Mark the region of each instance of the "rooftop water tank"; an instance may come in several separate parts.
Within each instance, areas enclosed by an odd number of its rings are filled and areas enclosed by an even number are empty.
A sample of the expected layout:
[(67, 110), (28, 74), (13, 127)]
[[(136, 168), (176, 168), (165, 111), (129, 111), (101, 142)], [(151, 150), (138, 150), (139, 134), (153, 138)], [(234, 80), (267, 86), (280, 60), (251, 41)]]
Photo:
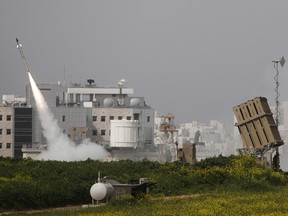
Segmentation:
[(110, 147), (136, 147), (138, 143), (138, 121), (134, 120), (111, 120), (111, 130)]

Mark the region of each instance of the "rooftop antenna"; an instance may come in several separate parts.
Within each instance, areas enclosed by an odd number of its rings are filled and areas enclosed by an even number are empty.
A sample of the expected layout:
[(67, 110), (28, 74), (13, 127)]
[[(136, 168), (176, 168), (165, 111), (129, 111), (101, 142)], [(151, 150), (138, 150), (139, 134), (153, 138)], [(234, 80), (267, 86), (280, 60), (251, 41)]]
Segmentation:
[(66, 65), (64, 65), (64, 86), (66, 86)]
[(102, 182), (101, 181), (101, 173), (102, 172), (98, 171), (98, 183)]
[(31, 72), (29, 68), (26, 60), (24, 54), (22, 47), (22, 45), (19, 41), (18, 38), (16, 38), (16, 42), (17, 46), (15, 47), (17, 47), (19, 51), (25, 66), (27, 74), (28, 73), (30, 73)]
[(279, 62), (282, 68), (283, 67), (285, 63), (285, 59), (283, 55), (281, 58), (282, 59), (272, 61), (273, 63), (273, 65), (276, 71), (276, 74), (274, 78), (276, 85), (275, 91), (276, 93), (275, 101), (276, 103), (275, 113), (276, 115), (275, 117), (276, 125), (279, 126), (279, 114), (280, 116), (279, 107), (280, 104), (279, 99), (280, 95), (279, 90), (279, 86), (280, 84), (278, 79), (279, 75)]
[(122, 105), (120, 106), (124, 105), (124, 100), (122, 92), (122, 88), (126, 85), (127, 81), (128, 80), (122, 79), (118, 81), (118, 84), (117, 82), (120, 92), (119, 105)]
[[(279, 100), (280, 95), (279, 90), (279, 84), (280, 86), (279, 79), (279, 62), (282, 68), (283, 67), (285, 63), (285, 59), (283, 55), (279, 60), (273, 60), (273, 65), (276, 71), (276, 74), (274, 78), (276, 85), (275, 89), (276, 95), (275, 100), (276, 104), (275, 113), (275, 118), (276, 126), (278, 127), (280, 123), (279, 120), (280, 113), (279, 108), (280, 103)], [(275, 157), (276, 161), (276, 168), (278, 171), (280, 167), (279, 163), (280, 165), (279, 150), (277, 146), (276, 149), (276, 153)]]

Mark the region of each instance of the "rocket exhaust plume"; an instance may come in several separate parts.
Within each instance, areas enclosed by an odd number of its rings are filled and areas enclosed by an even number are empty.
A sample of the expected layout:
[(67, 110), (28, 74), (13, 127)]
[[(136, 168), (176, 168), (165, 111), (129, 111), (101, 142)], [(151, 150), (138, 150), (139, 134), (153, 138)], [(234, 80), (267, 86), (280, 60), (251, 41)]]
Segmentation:
[(22, 46), (17, 37), (16, 39), (17, 48), (19, 51), (22, 59), (29, 77), (30, 82), (33, 94), (35, 99), (36, 105), (37, 110), (45, 138), (47, 139), (48, 145), (48, 150), (42, 152), (37, 159), (69, 161), (84, 160), (89, 158), (94, 159), (103, 159), (107, 158), (108, 154), (106, 150), (101, 146), (90, 142), (87, 138), (81, 145), (77, 145), (72, 141), (63, 133), (58, 125), (57, 121), (48, 106), (42, 94), (31, 75), (27, 62), (25, 58)]
[(43, 134), (47, 140), (48, 144), (48, 149), (40, 154), (37, 159), (51, 160), (70, 161), (76, 161), (85, 160), (89, 158), (97, 160), (98, 159), (102, 160), (107, 158), (108, 154), (106, 150), (101, 146), (97, 144), (91, 143), (88, 139), (78, 146), (63, 133), (58, 125), (57, 121), (48, 106), (41, 92), (37, 86), (29, 71), (27, 70), (33, 94), (35, 99), (36, 105), (37, 110), (43, 131)]

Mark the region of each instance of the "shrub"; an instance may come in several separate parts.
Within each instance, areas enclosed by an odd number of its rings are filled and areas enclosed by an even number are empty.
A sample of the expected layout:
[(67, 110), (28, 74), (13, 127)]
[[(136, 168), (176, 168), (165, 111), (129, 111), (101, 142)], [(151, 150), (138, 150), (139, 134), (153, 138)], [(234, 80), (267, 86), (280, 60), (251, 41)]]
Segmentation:
[(148, 177), (152, 182), (156, 183), (151, 190), (152, 194), (174, 195), (205, 191), (210, 189), (214, 190), (231, 186), (235, 186), (241, 189), (247, 189), (268, 188), (268, 186), (283, 185), (287, 184), (287, 176), (282, 173), (278, 173), (270, 169), (264, 168), (256, 161), (255, 157), (243, 155), (242, 156), (216, 157), (206, 159), (191, 166), (183, 164), (179, 162), (160, 164), (156, 162), (151, 162), (146, 160), (142, 162), (123, 161), (115, 162), (103, 162), (90, 160), (78, 162), (41, 161), (10, 159), (0, 158), (0, 209), (42, 208), (77, 204), (90, 203), (91, 199), (89, 193), (90, 187), (96, 182), (99, 170), (102, 177), (107, 176), (108, 179), (114, 179), (122, 183), (127, 183), (131, 178), (138, 179), (141, 177)]

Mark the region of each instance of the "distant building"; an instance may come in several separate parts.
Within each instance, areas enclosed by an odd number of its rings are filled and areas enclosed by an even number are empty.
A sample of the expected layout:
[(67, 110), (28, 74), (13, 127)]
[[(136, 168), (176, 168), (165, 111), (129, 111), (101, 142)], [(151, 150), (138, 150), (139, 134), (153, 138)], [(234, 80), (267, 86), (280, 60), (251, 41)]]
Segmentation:
[[(38, 86), (45, 98), (59, 125), (68, 136), (75, 141), (80, 141), (84, 138), (88, 137), (92, 140), (107, 147), (111, 147), (111, 123), (115, 120), (130, 122), (137, 121), (136, 129), (137, 135), (137, 140), (134, 147), (144, 147), (145, 144), (151, 144), (153, 141), (154, 111), (151, 107), (146, 105), (143, 97), (132, 97), (133, 89), (124, 87), (96, 87), (96, 85), (88, 84), (84, 86), (77, 84), (67, 87), (60, 84), (39, 84)], [(46, 141), (41, 132), (40, 122), (36, 112), (34, 113), (35, 119), (33, 128), (34, 142), (45, 144)], [(27, 91), (27, 102), (33, 107), (35, 107), (35, 102), (29, 85)], [(122, 127), (119, 124), (116, 128)], [(120, 143), (117, 144), (121, 147)], [(123, 146), (125, 141), (123, 140)]]
[(0, 105), (0, 156), (5, 157), (18, 158), (22, 158), (23, 155), (21, 150), (23, 145), (32, 145), (32, 107), (27, 107), (25, 98), (20, 98), (13, 95), (3, 95), (2, 99), (2, 103)]
[(194, 122), (180, 124), (178, 130), (178, 136), (179, 148), (183, 148), (183, 144), (192, 143), (196, 145), (196, 155), (197, 161), (210, 157), (219, 156), (220, 154), (225, 155), (227, 150), (226, 137), (224, 128), (223, 124), (217, 121), (211, 121), (207, 124), (200, 123), (196, 121), (192, 121)]
[[(70, 86), (65, 86), (60, 83), (54, 84), (38, 84), (38, 86), (63, 133), (67, 134), (75, 143), (80, 144), (84, 139), (88, 138), (109, 150), (115, 160), (119, 160), (123, 159), (140, 160), (147, 158), (157, 161), (157, 152), (154, 145), (154, 111), (150, 106), (146, 105), (144, 98), (132, 96), (133, 92), (132, 88), (125, 87), (125, 83), (121, 83), (116, 87), (97, 87), (93, 82), (90, 79), (87, 85), (73, 84)], [(0, 133), (1, 142), (0, 149), (0, 156), (11, 157), (19, 157), (28, 156), (33, 157), (47, 146), (47, 141), (43, 134), (32, 91), (30, 85), (26, 86), (26, 94), (27, 102), (16, 103), (17, 99), (3, 100), (3, 104), (0, 108)], [(17, 123), (23, 117), (24, 107), (27, 120), (29, 115), (29, 123)], [(24, 138), (21, 133), (25, 131), (18, 127), (25, 127), (29, 132), (29, 139)], [(18, 137), (22, 136), (20, 142)], [(21, 111), (17, 108), (21, 106)], [(23, 152), (20, 151), (23, 146)], [(27, 131), (24, 132), (28, 135)], [(16, 106), (15, 104), (21, 104)]]
[(170, 113), (162, 115), (156, 112), (155, 114), (154, 125), (154, 142), (158, 149), (158, 161), (161, 162), (170, 162), (178, 160), (177, 157), (178, 140), (177, 133), (177, 128), (174, 122), (175, 118), (175, 116), (174, 115)]
[[(78, 145), (86, 138), (103, 146), (109, 151), (114, 160), (119, 160), (128, 159), (136, 161), (145, 159), (162, 162), (173, 161), (177, 160), (177, 149), (182, 148), (184, 143), (195, 143), (197, 160), (215, 156), (229, 154), (235, 149), (231, 147), (232, 140), (228, 140), (229, 146), (227, 143), (227, 137), (223, 125), (217, 121), (211, 121), (208, 125), (194, 121), (190, 123), (179, 124), (179, 127), (174, 124), (174, 116), (171, 114), (161, 115), (154, 112), (154, 109), (146, 104), (144, 97), (136, 97), (132, 88), (127, 88), (122, 80), (114, 87), (99, 87), (95, 85), (93, 80), (89, 79), (86, 85), (74, 84), (67, 86), (60, 83), (54, 84), (38, 84), (38, 86), (63, 133), (64, 133)], [(26, 85), (26, 98), (22, 98), (11, 95), (3, 95), (2, 102), (0, 106), (0, 156), (7, 157), (18, 157), (16, 158), (28, 157), (35, 158), (39, 153), (47, 148), (47, 141), (43, 134), (39, 117), (37, 111), (34, 97), (30, 85)], [(196, 143), (195, 136), (199, 131), (200, 135)]]

